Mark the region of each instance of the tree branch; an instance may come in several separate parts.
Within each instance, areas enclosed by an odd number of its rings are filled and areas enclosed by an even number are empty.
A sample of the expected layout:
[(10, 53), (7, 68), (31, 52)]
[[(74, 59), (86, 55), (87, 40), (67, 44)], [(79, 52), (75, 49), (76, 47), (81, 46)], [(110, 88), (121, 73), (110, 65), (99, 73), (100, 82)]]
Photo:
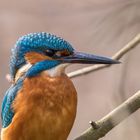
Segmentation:
[(91, 125), (94, 124), (93, 126), (92, 126), (88, 129), (82, 134), (78, 137), (73, 140), (98, 140), (98, 139), (103, 137), (113, 128), (120, 123), (134, 112), (140, 108), (140, 91), (139, 91), (136, 93), (131, 97), (115, 109), (107, 115), (100, 120), (96, 122), (92, 122)]
[[(120, 50), (115, 54), (112, 56), (112, 59), (118, 60), (124, 56), (124, 55), (137, 46), (140, 42), (140, 34), (139, 34), (126, 45)], [(96, 71), (110, 66), (112, 65), (99, 64), (101, 65), (97, 64), (99, 65), (94, 65), (80, 69), (75, 71), (68, 74), (69, 77), (72, 78), (87, 74), (91, 72)]]

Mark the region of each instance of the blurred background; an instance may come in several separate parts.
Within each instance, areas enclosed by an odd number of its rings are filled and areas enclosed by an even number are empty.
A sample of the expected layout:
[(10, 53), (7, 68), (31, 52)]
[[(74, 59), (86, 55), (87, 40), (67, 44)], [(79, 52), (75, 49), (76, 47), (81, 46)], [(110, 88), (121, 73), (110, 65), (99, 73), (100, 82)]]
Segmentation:
[[(11, 49), (14, 45), (19, 36), (32, 32), (38, 32), (43, 31), (52, 33), (62, 37), (70, 42), (77, 50), (101, 55), (110, 56), (120, 49), (133, 38), (136, 34), (140, 32), (140, 0), (78, 0), (74, 1), (70, 0), (64, 1), (66, 0), (26, 0), (22, 1), (16, 0), (8, 1), (10, 0), (0, 0), (0, 94), (0, 103), (5, 92), (10, 85), (5, 77), (8, 72), (9, 74), (9, 58)], [(140, 89), (140, 45), (122, 58), (122, 64), (113, 66), (87, 75), (72, 79), (78, 92), (78, 108), (76, 120), (68, 140), (71, 140), (89, 127), (89, 120), (97, 121), (133, 94)], [(138, 111), (119, 125), (103, 138), (103, 140), (140, 140), (140, 111)], [(69, 68), (67, 72), (69, 72), (77, 69), (83, 67), (83, 65), (74, 65)]]

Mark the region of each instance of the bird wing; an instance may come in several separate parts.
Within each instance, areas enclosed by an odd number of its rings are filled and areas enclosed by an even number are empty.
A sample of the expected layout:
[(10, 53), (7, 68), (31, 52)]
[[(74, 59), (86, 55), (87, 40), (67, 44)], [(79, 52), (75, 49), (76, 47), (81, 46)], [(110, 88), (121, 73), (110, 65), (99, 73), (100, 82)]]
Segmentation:
[(17, 82), (8, 89), (4, 97), (2, 104), (1, 116), (2, 120), (2, 127), (4, 128), (8, 126), (11, 122), (14, 115), (14, 112), (12, 108), (12, 104), (18, 92), (22, 86), (23, 80), (23, 78), (20, 78)]

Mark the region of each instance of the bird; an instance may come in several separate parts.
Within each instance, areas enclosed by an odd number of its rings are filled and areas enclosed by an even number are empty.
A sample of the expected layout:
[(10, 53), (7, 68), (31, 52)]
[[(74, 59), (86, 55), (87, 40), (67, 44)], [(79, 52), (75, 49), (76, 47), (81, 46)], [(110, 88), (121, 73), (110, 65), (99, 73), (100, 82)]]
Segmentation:
[(81, 52), (75, 50), (71, 44), (62, 38), (50, 33), (44, 32), (39, 32), (35, 33), (31, 33), (21, 36), (17, 41), (12, 49), (10, 60), (10, 74), (12, 82), (10, 87), (6, 92), (2, 102), (1, 113), (2, 126), (1, 133), (1, 140), (67, 140), (75, 119), (77, 110), (77, 93), (75, 88), (72, 82), (65, 72), (65, 70), (69, 65), (78, 63), (81, 64), (115, 64), (120, 63), (117, 61), (110, 58)]

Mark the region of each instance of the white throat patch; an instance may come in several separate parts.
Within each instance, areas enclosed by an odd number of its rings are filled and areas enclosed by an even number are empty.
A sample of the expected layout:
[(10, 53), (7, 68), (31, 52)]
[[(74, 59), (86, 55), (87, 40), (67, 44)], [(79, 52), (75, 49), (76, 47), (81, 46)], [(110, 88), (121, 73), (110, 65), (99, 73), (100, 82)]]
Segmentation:
[(71, 64), (65, 63), (65, 64), (61, 64), (55, 67), (45, 71), (42, 73), (45, 73), (50, 76), (53, 77), (55, 77), (63, 75), (65, 72), (65, 68)]

